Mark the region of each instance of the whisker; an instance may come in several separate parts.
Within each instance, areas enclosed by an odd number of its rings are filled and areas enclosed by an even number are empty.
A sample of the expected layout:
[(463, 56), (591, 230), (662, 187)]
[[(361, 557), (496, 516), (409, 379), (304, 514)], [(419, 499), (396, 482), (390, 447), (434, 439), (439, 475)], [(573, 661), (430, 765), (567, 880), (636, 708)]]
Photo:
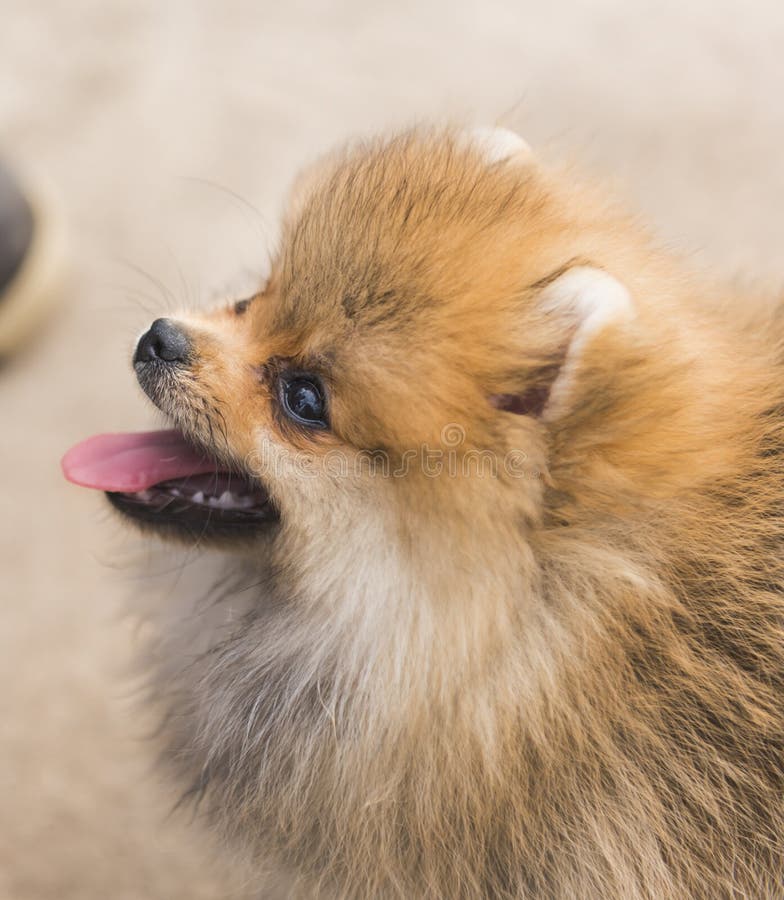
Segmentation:
[(232, 189), (210, 179), (196, 176), (178, 175), (180, 176), (174, 176), (181, 180), (208, 187), (224, 194), (232, 199), (241, 207), (254, 214), (256, 225), (261, 236), (267, 243), (269, 236), (269, 224), (267, 219), (256, 206), (244, 197)]
[(165, 306), (169, 309), (171, 309), (178, 304), (177, 298), (162, 280), (153, 275), (140, 266), (129, 260), (120, 258), (117, 263), (131, 270), (143, 278), (155, 287), (159, 291)]

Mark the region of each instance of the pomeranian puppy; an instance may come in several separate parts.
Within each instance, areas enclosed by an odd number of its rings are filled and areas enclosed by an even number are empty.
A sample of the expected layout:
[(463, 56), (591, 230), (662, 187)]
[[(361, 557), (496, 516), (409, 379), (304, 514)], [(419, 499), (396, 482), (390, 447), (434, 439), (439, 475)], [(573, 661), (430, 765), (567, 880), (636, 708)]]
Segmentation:
[(256, 295), (213, 311), (156, 320), (135, 348), (134, 369), (144, 391), (172, 422), (174, 431), (95, 437), (70, 451), (63, 464), (70, 480), (102, 490), (125, 517), (160, 535), (218, 548), (220, 587), (205, 605), (185, 596), (154, 610), (153, 697), (162, 712), (165, 757), (220, 831), (247, 849), (258, 869), (288, 873), (298, 896), (361, 898), (660, 898), (784, 897), (784, 638), (782, 306), (748, 296), (739, 301), (687, 273), (605, 197), (541, 166), (523, 141), (505, 130), (467, 132), (420, 129), (335, 152), (304, 174), (292, 193), (269, 281)]

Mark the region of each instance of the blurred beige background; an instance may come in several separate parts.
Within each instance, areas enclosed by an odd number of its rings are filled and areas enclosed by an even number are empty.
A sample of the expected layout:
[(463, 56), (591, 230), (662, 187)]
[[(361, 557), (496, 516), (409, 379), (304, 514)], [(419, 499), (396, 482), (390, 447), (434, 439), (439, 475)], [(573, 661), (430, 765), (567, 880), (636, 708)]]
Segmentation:
[(3, 0), (0, 10), (0, 150), (59, 198), (71, 250), (71, 278), (61, 310), (35, 345), (0, 370), (0, 897), (12, 899), (240, 898), (253, 895), (240, 876), (212, 858), (198, 822), (169, 813), (172, 799), (155, 777), (128, 670), (134, 630), (117, 615), (125, 593), (144, 589), (144, 580), (123, 566), (129, 538), (95, 495), (63, 483), (58, 458), (70, 444), (92, 432), (142, 427), (155, 420), (131, 378), (128, 361), (134, 337), (151, 318), (179, 303), (236, 295), (263, 271), (283, 190), (298, 166), (341, 137), (432, 118), (512, 125), (548, 155), (575, 157), (628, 195), (665, 237), (711, 267), (780, 282), (784, 199), (784, 6), (779, 2), (584, 0), (580, 2), (506, 0), (219, 2), (135, 0)]

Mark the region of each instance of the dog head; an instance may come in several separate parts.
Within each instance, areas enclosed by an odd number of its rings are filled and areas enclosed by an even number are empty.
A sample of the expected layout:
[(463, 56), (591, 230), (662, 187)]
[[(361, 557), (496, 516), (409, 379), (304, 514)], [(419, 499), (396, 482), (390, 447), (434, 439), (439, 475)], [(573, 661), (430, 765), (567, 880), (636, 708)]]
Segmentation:
[(125, 515), (163, 532), (248, 547), (258, 537), (297, 536), (312, 549), (338, 530), (407, 549), (417, 547), (427, 568), (448, 520), (451, 542), (489, 534), (490, 544), (539, 520), (558, 435), (578, 421), (613, 376), (608, 343), (621, 346), (637, 315), (629, 291), (613, 273), (613, 214), (558, 190), (519, 138), (501, 129), (475, 132), (413, 132), (393, 139), (351, 147), (317, 162), (294, 185), (269, 280), (255, 295), (206, 313), (186, 312), (155, 322), (137, 344), (133, 365), (141, 387), (174, 424), (176, 432), (139, 436), (122, 464), (116, 447), (93, 447), (93, 457), (113, 458), (112, 478), (93, 478)]

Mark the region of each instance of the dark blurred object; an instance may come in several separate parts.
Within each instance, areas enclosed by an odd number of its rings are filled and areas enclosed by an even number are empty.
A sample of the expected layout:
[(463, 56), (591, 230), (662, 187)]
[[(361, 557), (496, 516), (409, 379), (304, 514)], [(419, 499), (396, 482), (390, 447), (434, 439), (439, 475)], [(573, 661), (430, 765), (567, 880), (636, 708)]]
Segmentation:
[(0, 358), (5, 358), (37, 330), (56, 296), (62, 262), (60, 244), (50, 215), (44, 216), (40, 205), (29, 198), (7, 167), (0, 163)]

